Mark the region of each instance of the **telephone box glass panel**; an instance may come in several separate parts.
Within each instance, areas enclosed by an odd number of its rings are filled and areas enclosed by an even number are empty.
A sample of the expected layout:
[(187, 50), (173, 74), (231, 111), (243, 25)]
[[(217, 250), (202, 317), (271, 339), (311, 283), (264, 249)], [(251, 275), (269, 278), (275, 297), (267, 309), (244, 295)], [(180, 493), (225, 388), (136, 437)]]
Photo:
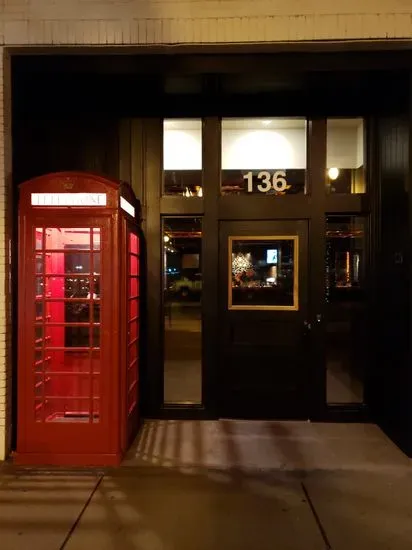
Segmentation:
[(100, 259), (101, 228), (53, 227), (36, 227), (35, 232), (35, 324), (33, 332), (34, 344), (34, 371), (35, 421), (40, 422), (99, 422), (100, 396)]
[(139, 333), (139, 307), (140, 291), (139, 286), (139, 239), (136, 234), (129, 231), (128, 236), (128, 267), (129, 281), (127, 298), (128, 302), (128, 320), (127, 343), (127, 413), (129, 418), (132, 418), (133, 413), (136, 413), (138, 394), (138, 355)]

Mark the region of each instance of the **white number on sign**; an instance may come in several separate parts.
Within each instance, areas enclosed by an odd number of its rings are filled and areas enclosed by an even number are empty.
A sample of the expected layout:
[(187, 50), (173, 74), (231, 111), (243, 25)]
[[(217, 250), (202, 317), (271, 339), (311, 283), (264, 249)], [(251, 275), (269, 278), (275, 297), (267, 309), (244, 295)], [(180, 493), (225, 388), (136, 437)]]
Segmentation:
[(253, 176), (252, 172), (248, 172), (248, 173), (244, 175), (244, 179), (248, 180), (247, 181), (247, 191), (248, 193), (252, 193), (253, 191)]
[[(266, 171), (262, 171), (258, 173), (257, 178), (262, 182), (257, 185), (258, 192), (266, 193), (273, 188), (277, 192), (283, 192), (290, 188), (291, 186), (287, 184), (286, 175), (286, 171), (280, 170), (274, 173), (272, 177), (270, 173)], [(247, 182), (247, 192), (252, 194), (253, 190), (253, 172), (249, 172), (244, 175), (244, 178)]]
[(272, 182), (270, 178), (271, 174), (269, 172), (263, 171), (258, 174), (258, 179), (262, 181), (264, 185), (260, 184), (257, 185), (257, 189), (261, 192), (264, 193), (268, 192), (271, 188), (272, 186)]
[(273, 175), (273, 187), (275, 191), (280, 192), (281, 192), (285, 191), (291, 187), (287, 185), (286, 176), (286, 172), (282, 170), (278, 171), (276, 171)]

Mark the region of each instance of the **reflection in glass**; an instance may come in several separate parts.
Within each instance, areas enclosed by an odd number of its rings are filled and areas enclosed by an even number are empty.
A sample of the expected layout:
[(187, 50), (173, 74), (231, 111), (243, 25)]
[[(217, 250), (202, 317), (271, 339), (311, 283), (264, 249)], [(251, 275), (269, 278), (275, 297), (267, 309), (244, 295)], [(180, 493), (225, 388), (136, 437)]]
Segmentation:
[(298, 268), (297, 264), (298, 248), (298, 236), (280, 237), (229, 237), (229, 261), (230, 265), (229, 274), (229, 309), (237, 308), (242, 309), (298, 309)]
[(202, 125), (201, 120), (186, 120), (170, 119), (164, 121), (163, 144), (164, 195), (178, 195), (186, 197), (203, 197), (202, 184)]
[(327, 124), (327, 189), (329, 193), (348, 194), (354, 194), (365, 193), (366, 189), (365, 177), (364, 146), (364, 128), (363, 119), (328, 119)]
[(65, 347), (90, 347), (90, 331), (89, 327), (65, 327)]
[(43, 254), (36, 254), (35, 259), (35, 273), (38, 274), (42, 274), (43, 272)]
[[(75, 249), (91, 250), (92, 239), (94, 243), (93, 248), (100, 248), (100, 229), (96, 228), (94, 232), (89, 228), (45, 228), (45, 246), (46, 250), (59, 250), (63, 248), (68, 249), (70, 248)], [(38, 239), (37, 235), (41, 234), (42, 230), (41, 228), (36, 230), (36, 243)]]
[(327, 219), (326, 252), (326, 352), (327, 376), (327, 401), (331, 404), (350, 404), (363, 402), (365, 322), (365, 298), (364, 285), (366, 261), (365, 238), (366, 219), (353, 216), (331, 216)]
[(43, 228), (36, 228), (35, 233), (35, 249), (37, 250), (39, 250), (43, 249)]
[(201, 378), (202, 352), (201, 335), (202, 259), (202, 227), (200, 218), (164, 218), (163, 247), (164, 326), (164, 402), (169, 403), (201, 403)]
[(262, 194), (279, 195), (305, 193), (306, 169), (306, 121), (301, 119), (281, 119), (277, 118), (257, 119), (251, 119), (223, 119), (222, 124), (222, 176), (221, 191), (222, 195), (233, 194)]

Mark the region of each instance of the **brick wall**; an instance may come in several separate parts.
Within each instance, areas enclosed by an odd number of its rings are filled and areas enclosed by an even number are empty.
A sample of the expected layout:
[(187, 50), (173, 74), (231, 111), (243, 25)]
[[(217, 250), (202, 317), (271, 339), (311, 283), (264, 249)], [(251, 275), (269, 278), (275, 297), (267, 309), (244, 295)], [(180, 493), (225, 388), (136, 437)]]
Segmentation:
[(412, 37), (412, 3), (408, 0), (295, 0), (170, 0), (0, 0), (0, 40), (6, 44), (158, 44), (294, 41), (407, 38)]
[(0, 0), (0, 461), (8, 447), (11, 399), (10, 394), (10, 301), (8, 273), (8, 231), (10, 204), (8, 193), (11, 177), (10, 99), (9, 64), (3, 45), (68, 45), (181, 44), (247, 43), (330, 40), (388, 39), (410, 39), (412, 35), (412, 2), (407, 0), (309, 0), (43, 0)]
[(8, 191), (11, 187), (11, 128), (10, 119), (11, 93), (9, 63), (9, 55), (0, 46), (0, 460), (4, 459), (9, 448), (11, 413), (11, 328), (11, 299), (9, 272), (9, 230), (11, 203)]

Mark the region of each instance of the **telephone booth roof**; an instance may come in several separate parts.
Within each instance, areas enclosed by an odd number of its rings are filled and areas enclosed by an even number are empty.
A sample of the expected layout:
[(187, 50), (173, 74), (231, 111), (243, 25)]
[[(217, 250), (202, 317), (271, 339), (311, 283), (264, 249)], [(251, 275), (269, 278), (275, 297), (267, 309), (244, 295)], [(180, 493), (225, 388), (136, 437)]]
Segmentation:
[(70, 208), (83, 209), (121, 209), (136, 220), (140, 222), (140, 203), (136, 198), (131, 186), (127, 183), (107, 178), (97, 174), (88, 172), (65, 171), (42, 175), (22, 183), (19, 187), (20, 201), (20, 208), (23, 210), (49, 208), (64, 209)]

